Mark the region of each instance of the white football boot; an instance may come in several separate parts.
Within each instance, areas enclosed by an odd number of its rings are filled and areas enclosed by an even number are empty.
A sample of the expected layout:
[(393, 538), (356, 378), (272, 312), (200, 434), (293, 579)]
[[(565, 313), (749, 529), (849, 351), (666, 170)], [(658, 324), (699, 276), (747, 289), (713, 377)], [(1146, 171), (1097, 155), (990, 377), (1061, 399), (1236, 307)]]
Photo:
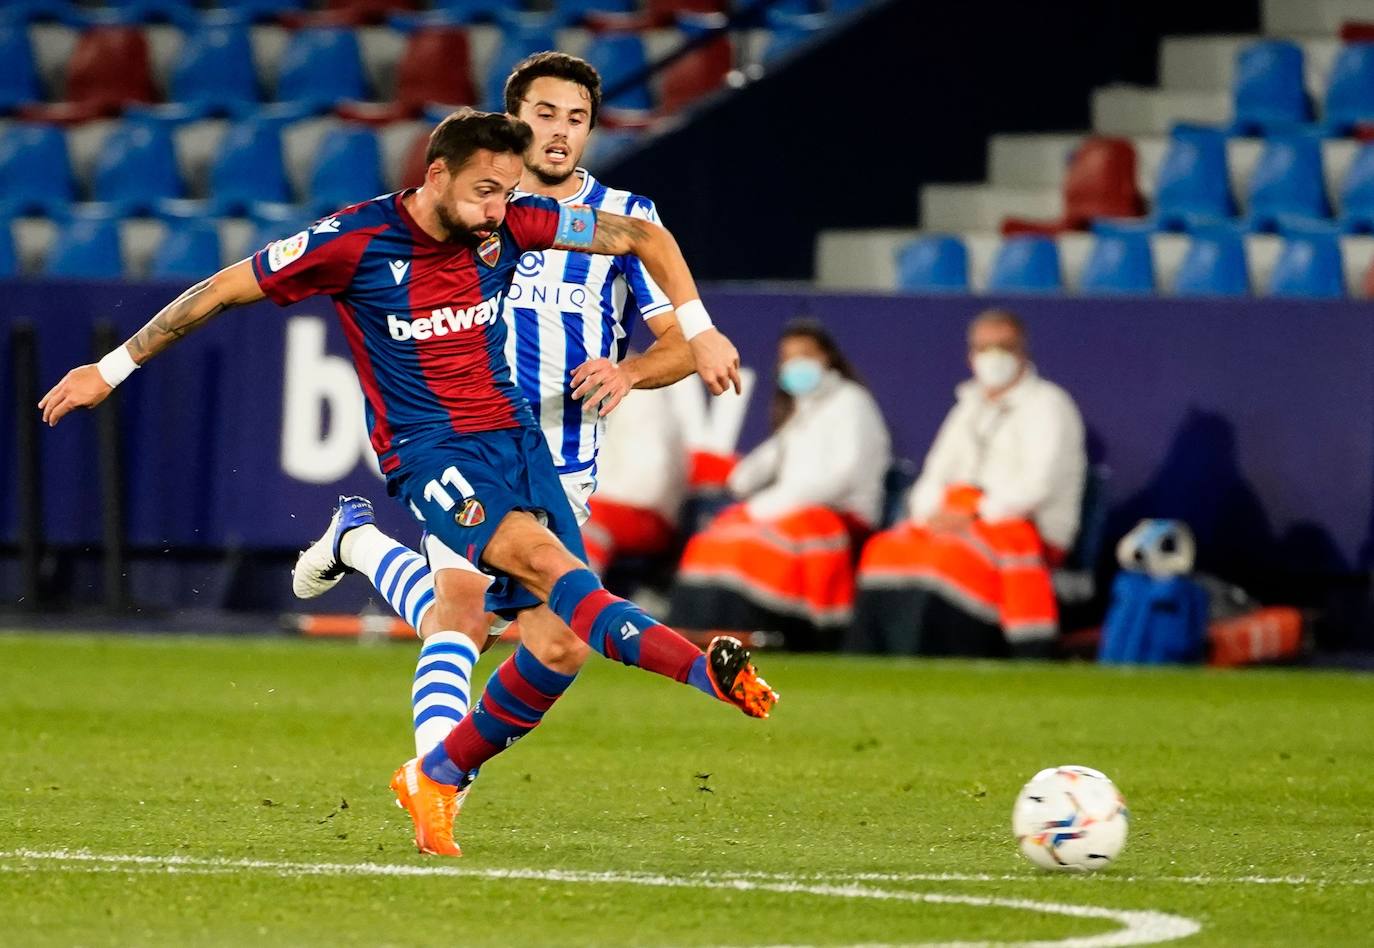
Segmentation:
[(340, 552), (341, 539), (347, 532), (357, 527), (375, 523), (373, 506), (367, 498), (356, 496), (341, 496), (325, 533), (308, 548), (300, 554), (293, 572), (293, 591), (298, 598), (309, 599), (317, 597), (331, 589), (347, 574), (354, 571), (342, 562)]

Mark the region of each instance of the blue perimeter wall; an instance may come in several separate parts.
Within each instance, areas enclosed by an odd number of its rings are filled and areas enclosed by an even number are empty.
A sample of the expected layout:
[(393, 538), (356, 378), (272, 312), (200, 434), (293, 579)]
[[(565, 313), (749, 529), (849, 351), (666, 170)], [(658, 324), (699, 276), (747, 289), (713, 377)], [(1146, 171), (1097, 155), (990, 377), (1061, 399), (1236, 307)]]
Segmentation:
[[(1202, 566), (1274, 600), (1326, 578), (1350, 580), (1374, 566), (1374, 305), (1352, 302), (1226, 301), (878, 296), (715, 287), (705, 293), (707, 304), (761, 378), (750, 397), (738, 447), (746, 450), (764, 436), (775, 343), (781, 325), (798, 314), (814, 315), (832, 329), (879, 399), (899, 453), (919, 461), (952, 401), (952, 388), (965, 376), (964, 331), (968, 318), (989, 305), (1007, 305), (1026, 319), (1039, 369), (1074, 395), (1088, 424), (1092, 460), (1111, 467), (1109, 544), (1141, 516), (1182, 517), (1198, 532)], [(283, 312), (266, 303), (222, 317), (132, 377), (121, 390), (128, 472), (128, 533), (133, 546), (153, 551), (193, 548), (296, 549), (316, 534), (339, 491), (377, 495), (386, 525), (409, 536), (414, 526), (362, 462), (361, 434), (339, 430), (327, 413), (318, 427), (332, 446), (306, 480), (283, 470), (284, 362), (290, 325), (299, 393), (339, 387), (341, 362), (320, 363), (318, 345), (337, 357), (347, 354), (329, 302), (318, 299)], [(0, 545), (16, 541), (15, 434), (10, 327), (24, 321), (37, 327), (42, 385), (55, 382), (68, 367), (91, 359), (91, 326), (109, 320), (123, 338), (183, 288), (179, 286), (0, 281)], [(93, 418), (84, 413), (43, 434), (44, 520), (49, 543), (79, 546), (98, 542), (101, 530)]]

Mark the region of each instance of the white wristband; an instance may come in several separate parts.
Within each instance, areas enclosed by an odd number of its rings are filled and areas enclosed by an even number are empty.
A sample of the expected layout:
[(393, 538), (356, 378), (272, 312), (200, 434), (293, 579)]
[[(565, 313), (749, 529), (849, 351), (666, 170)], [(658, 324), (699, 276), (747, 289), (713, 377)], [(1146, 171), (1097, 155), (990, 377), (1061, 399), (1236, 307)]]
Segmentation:
[(124, 345), (120, 345), (100, 359), (97, 365), (98, 371), (104, 381), (112, 388), (116, 387), (139, 367), (130, 355)]
[(707, 330), (713, 328), (713, 323), (700, 299), (694, 299), (675, 308), (677, 320), (685, 339), (689, 340)]

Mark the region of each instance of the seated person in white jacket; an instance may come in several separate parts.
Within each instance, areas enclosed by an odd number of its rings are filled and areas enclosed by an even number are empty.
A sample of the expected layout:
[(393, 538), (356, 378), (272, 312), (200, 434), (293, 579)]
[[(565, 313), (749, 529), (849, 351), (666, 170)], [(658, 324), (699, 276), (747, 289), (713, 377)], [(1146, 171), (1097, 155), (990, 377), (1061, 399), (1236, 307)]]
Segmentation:
[(581, 529), (590, 567), (601, 576), (619, 556), (654, 556), (668, 552), (676, 541), (680, 511), (686, 492), (689, 457), (680, 415), (673, 405), (679, 397), (700, 397), (701, 385), (693, 377), (664, 388), (632, 390), (606, 419), (597, 465), (598, 491), (590, 506), (591, 516)]
[(945, 655), (1006, 655), (1015, 647), (1045, 641), (1056, 635), (1058, 615), (1049, 570), (1063, 560), (1077, 533), (1086, 467), (1083, 422), (1071, 397), (1060, 387), (1040, 377), (1028, 357), (1026, 332), (1018, 316), (1003, 310), (989, 310), (976, 317), (969, 328), (969, 356), (974, 378), (958, 386), (956, 404), (942, 425), (909, 498), (910, 521), (874, 536), (865, 547), (859, 570), (859, 593), (848, 647), (858, 650)]
[(821, 324), (803, 320), (788, 325), (779, 341), (778, 386), (772, 408), (773, 435), (739, 462), (727, 481), (731, 493), (743, 502), (726, 510), (687, 544), (674, 592), (671, 618), (679, 627), (782, 632), (792, 648), (835, 646), (852, 613), (855, 553), (880, 518), (884, 475), (890, 463), (890, 440), (876, 403)]

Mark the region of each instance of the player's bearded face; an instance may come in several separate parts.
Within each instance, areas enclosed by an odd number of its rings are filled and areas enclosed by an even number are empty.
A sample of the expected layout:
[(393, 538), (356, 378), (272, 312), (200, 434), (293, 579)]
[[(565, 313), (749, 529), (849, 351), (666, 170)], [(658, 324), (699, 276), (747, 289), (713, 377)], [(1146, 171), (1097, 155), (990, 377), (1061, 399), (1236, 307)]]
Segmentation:
[(448, 239), (474, 247), (478, 245), (500, 226), (504, 219), (508, 200), (518, 181), (522, 164), (518, 155), (480, 152), (455, 174), (451, 174), (435, 206), (435, 215), (448, 234)]

